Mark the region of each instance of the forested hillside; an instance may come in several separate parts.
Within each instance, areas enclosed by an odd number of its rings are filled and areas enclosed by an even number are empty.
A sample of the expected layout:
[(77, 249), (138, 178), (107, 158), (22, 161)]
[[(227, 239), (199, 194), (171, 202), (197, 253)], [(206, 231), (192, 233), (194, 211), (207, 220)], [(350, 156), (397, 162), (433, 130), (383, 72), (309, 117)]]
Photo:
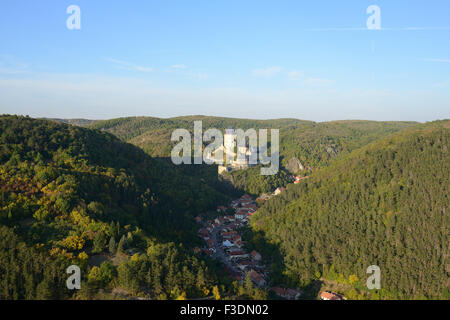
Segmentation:
[[(0, 299), (67, 299), (111, 298), (117, 288), (131, 295), (154, 299), (196, 298), (222, 294), (230, 296), (257, 297), (250, 286), (239, 286), (218, 273), (218, 266), (200, 253), (194, 254), (193, 248), (201, 245), (193, 217), (227, 201), (229, 189), (218, 178), (215, 166), (176, 166), (166, 159), (165, 152), (171, 148), (165, 139), (178, 127), (192, 129), (194, 120), (203, 119), (204, 128), (280, 128), (282, 156), (285, 164), (293, 157), (300, 162), (311, 177), (267, 201), (252, 218), (248, 246), (260, 251), (268, 265), (272, 265), (271, 284), (305, 288), (318, 280), (339, 282), (356, 288), (347, 295), (351, 298), (362, 297), (361, 289), (366, 278), (366, 267), (374, 264), (380, 266), (382, 274), (382, 291), (372, 292), (371, 298), (426, 298), (448, 297), (449, 277), (448, 261), (449, 217), (449, 120), (425, 124), (354, 121), (315, 123), (288, 119), (261, 121), (206, 117), (187, 117), (168, 119), (146, 118), (127, 118), (91, 123), (80, 120), (77, 124), (97, 127), (103, 131), (69, 125), (52, 121), (5, 115), (0, 117)], [(267, 192), (290, 181), (284, 169), (274, 176), (262, 177), (257, 167), (244, 171), (235, 171), (228, 177), (236, 189), (254, 194)], [(81, 266), (83, 277), (83, 289), (75, 292), (65, 289), (66, 267), (73, 264)], [(165, 151), (151, 158), (152, 150), (143, 150), (122, 140), (134, 141), (150, 136), (151, 145), (143, 142), (143, 147), (152, 145)]]
[(256, 196), (258, 196), (264, 193), (270, 193), (279, 187), (283, 187), (292, 182), (292, 180), (287, 173), (283, 170), (278, 171), (275, 175), (260, 175), (261, 166), (256, 166), (244, 170), (240, 170), (224, 173), (223, 176), (224, 181), (229, 181), (234, 189)]
[(90, 126), (97, 129), (105, 130), (117, 136), (123, 140), (139, 146), (150, 155), (160, 157), (170, 157), (170, 151), (174, 145), (170, 140), (172, 131), (177, 128), (184, 128), (193, 132), (193, 121), (202, 120), (204, 132), (209, 128), (216, 128), (223, 130), (229, 127), (240, 128), (245, 130), (250, 128), (261, 129), (280, 129), (280, 147), (281, 165), (286, 166), (291, 158), (297, 158), (305, 169), (323, 167), (340, 154), (344, 154), (382, 137), (417, 124), (410, 122), (343, 121), (319, 123), (292, 119), (256, 120), (201, 116), (187, 116), (166, 119), (147, 117), (137, 117), (121, 118), (95, 122)]
[[(84, 276), (89, 271), (89, 282), (94, 289), (109, 288), (119, 284), (135, 293), (145, 291), (150, 297), (175, 298), (184, 293), (202, 297), (217, 282), (203, 260), (190, 256), (193, 246), (198, 244), (193, 216), (226, 200), (225, 196), (186, 169), (176, 167), (167, 162), (152, 158), (135, 146), (125, 143), (108, 133), (47, 121), (15, 116), (0, 116), (0, 299), (64, 298), (73, 295), (65, 287), (65, 266), (76, 264), (83, 268)], [(144, 254), (117, 266), (112, 266), (109, 261), (104, 262), (101, 268), (89, 268), (87, 262), (90, 256), (123, 254), (129, 248)], [(126, 272), (136, 264), (140, 264), (139, 274), (150, 278), (130, 280)], [(83, 297), (89, 297), (94, 293), (86, 288), (79, 293)], [(165, 261), (169, 255), (174, 263)]]
[[(283, 261), (283, 271), (288, 280), (305, 286), (318, 278), (356, 285), (365, 283), (367, 266), (379, 265), (382, 275), (382, 291), (374, 293), (373, 297), (392, 298), (429, 298), (448, 297), (449, 279), (449, 235), (450, 127), (450, 121), (438, 121), (411, 129), (376, 142), (354, 152), (316, 173), (302, 183), (291, 187), (280, 195), (269, 200), (252, 218), (252, 226), (266, 237), (266, 241), (279, 248)], [(353, 299), (358, 294), (353, 292)]]
[[(290, 181), (286, 173), (294, 173), (306, 175), (310, 172), (326, 166), (337, 158), (380, 138), (415, 125), (413, 122), (342, 121), (318, 123), (293, 119), (255, 120), (205, 116), (185, 116), (165, 119), (150, 117), (135, 117), (121, 118), (94, 122), (90, 127), (110, 132), (118, 137), (139, 147), (152, 156), (165, 158), (169, 158), (171, 151), (175, 144), (170, 141), (173, 130), (180, 128), (184, 128), (190, 131), (193, 136), (193, 122), (201, 119), (203, 126), (203, 132), (210, 128), (217, 128), (224, 131), (228, 127), (240, 128), (246, 130), (250, 128), (259, 129), (280, 129), (280, 162), (282, 169), (275, 177), (261, 176), (258, 169), (242, 170), (233, 172), (225, 175), (225, 179), (230, 182), (235, 189), (255, 195), (265, 192), (271, 192), (278, 187), (284, 186)], [(211, 179), (206, 174), (205, 179)]]

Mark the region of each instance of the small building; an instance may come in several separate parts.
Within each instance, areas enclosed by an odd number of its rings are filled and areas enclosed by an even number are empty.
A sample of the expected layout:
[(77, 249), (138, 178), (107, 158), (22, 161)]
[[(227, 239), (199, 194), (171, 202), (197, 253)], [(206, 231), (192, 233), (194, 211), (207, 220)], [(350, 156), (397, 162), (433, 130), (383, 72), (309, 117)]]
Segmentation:
[(240, 240), (239, 240), (235, 242), (234, 241), (234, 246), (238, 248), (241, 248), (243, 246), (244, 242)]
[(209, 240), (210, 235), (209, 231), (206, 229), (201, 229), (199, 230), (199, 234), (202, 238), (206, 239), (204, 238), (208, 238)]
[(243, 258), (241, 259), (248, 258), (249, 256), (249, 255), (242, 251), (232, 251), (231, 253), (230, 251), (229, 258), (230, 260), (235, 259), (239, 259)]
[(225, 221), (226, 220), (222, 217), (219, 217), (214, 220), (215, 222), (215, 224), (219, 224), (219, 225), (224, 223)]
[(229, 240), (227, 240), (223, 242), (223, 246), (226, 247), (232, 247), (233, 246), (233, 242), (232, 244)]
[(288, 289), (285, 290), (285, 295), (287, 299), (292, 300), (298, 300), (301, 296), (302, 292), (300, 291), (288, 288)]
[(233, 243), (236, 243), (237, 241), (241, 241), (241, 236), (239, 235), (234, 235), (231, 240), (232, 240)]
[(283, 298), (290, 300), (298, 300), (301, 296), (302, 292), (300, 291), (288, 288), (273, 287), (273, 288), (269, 289), (272, 291), (277, 295)]
[(251, 279), (256, 285), (261, 287), (265, 286), (266, 282), (262, 276), (262, 275), (255, 271), (256, 270), (251, 270), (249, 273)]
[(237, 267), (243, 271), (247, 268), (248, 268), (252, 265), (250, 261), (248, 260), (243, 260), (239, 261), (236, 265)]
[(320, 298), (322, 300), (343, 300), (341, 295), (331, 292), (330, 292), (325, 291), (321, 293)]
[(211, 248), (207, 248), (209, 249), (204, 249), (204, 251), (206, 254), (210, 256), (214, 254), (215, 253), (215, 249)]
[(254, 249), (251, 253), (251, 256), (254, 261), (260, 261), (262, 257), (260, 253), (259, 253), (255, 250)]
[(211, 248), (214, 247), (214, 240), (213, 239), (209, 239), (206, 241), (208, 246), (209, 247)]
[(236, 213), (235, 215), (235, 219), (239, 220), (243, 220), (246, 216), (246, 214), (241, 212), (240, 213)]

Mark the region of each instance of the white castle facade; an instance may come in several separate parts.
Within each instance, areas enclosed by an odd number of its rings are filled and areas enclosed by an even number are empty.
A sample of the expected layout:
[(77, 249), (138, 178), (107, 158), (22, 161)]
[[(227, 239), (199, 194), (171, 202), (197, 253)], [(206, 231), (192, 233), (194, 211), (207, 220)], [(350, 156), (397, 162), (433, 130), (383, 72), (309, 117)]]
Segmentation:
[[(237, 146), (237, 135), (236, 131), (232, 128), (228, 128), (225, 132), (224, 137), (224, 143), (222, 148), (225, 158), (224, 165), (218, 167), (218, 171), (220, 175), (224, 172), (230, 172), (234, 170), (246, 169), (250, 167), (256, 165), (250, 163), (249, 159), (253, 155), (257, 156), (257, 147), (249, 147), (248, 143), (245, 144), (245, 146)], [(242, 157), (237, 157), (239, 153)]]

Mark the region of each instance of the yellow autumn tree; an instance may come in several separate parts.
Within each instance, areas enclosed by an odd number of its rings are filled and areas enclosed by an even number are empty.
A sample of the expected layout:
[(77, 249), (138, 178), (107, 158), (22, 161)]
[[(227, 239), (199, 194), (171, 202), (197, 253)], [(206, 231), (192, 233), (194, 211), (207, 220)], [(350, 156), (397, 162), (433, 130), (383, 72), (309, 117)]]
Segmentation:
[(95, 281), (99, 280), (101, 275), (100, 268), (96, 266), (93, 266), (88, 275), (88, 281)]
[(86, 261), (88, 258), (88, 256), (84, 251), (82, 252), (78, 255), (78, 259), (83, 260), (81, 261)]
[(186, 293), (187, 292), (182, 292), (181, 295), (180, 295), (174, 300), (187, 300)]
[(213, 288), (213, 294), (216, 300), (220, 300), (221, 298), (219, 289), (217, 285), (216, 284)]
[(73, 250), (79, 250), (83, 249), (85, 241), (82, 237), (75, 235), (71, 236), (69, 236), (64, 239), (61, 241), (61, 245), (65, 247), (66, 248)]
[(355, 274), (353, 274), (349, 276), (349, 283), (352, 284), (356, 283), (359, 279), (358, 278)]
[(133, 262), (137, 262), (139, 259), (140, 255), (139, 253), (135, 253), (135, 254), (131, 256), (130, 260)]

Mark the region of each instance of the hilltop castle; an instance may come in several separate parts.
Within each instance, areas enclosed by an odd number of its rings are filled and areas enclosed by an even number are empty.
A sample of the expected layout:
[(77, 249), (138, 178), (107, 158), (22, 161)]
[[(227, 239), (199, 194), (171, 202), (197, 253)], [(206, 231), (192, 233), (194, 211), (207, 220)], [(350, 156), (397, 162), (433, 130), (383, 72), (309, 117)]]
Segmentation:
[[(234, 170), (246, 169), (256, 164), (249, 164), (249, 159), (252, 154), (257, 154), (257, 147), (249, 147), (249, 144), (246, 142), (245, 146), (237, 147), (237, 135), (236, 131), (232, 128), (225, 129), (224, 140), (224, 145), (221, 147), (224, 153), (225, 159), (224, 165), (218, 167), (218, 173), (221, 174), (225, 172), (230, 172)], [(243, 158), (237, 158), (238, 153), (246, 156)]]

